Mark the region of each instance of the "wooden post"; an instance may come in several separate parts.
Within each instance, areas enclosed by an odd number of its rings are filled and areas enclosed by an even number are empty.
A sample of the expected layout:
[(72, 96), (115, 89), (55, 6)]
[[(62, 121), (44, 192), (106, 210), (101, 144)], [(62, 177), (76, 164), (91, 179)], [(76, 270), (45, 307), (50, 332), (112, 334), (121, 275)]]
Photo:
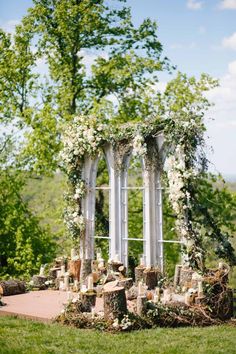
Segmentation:
[(155, 289), (155, 288), (157, 285), (157, 270), (151, 269), (147, 269), (143, 272), (144, 282), (147, 285), (148, 289)]
[(113, 320), (117, 318), (120, 319), (127, 313), (127, 307), (125, 291), (124, 287), (120, 287), (116, 286), (111, 288), (106, 289), (103, 293), (104, 309), (104, 316), (105, 320)]
[(0, 281), (0, 295), (6, 296), (13, 295), (21, 294), (26, 292), (26, 289), (25, 284), (23, 281), (15, 280), (9, 280), (7, 281)]
[(139, 295), (137, 298), (137, 314), (140, 316), (144, 316), (146, 314), (147, 306), (147, 297), (144, 295)]
[(81, 262), (81, 260), (79, 259), (77, 260), (71, 260), (69, 263), (69, 272), (71, 276), (72, 276), (74, 280), (78, 280), (79, 282), (80, 278)]

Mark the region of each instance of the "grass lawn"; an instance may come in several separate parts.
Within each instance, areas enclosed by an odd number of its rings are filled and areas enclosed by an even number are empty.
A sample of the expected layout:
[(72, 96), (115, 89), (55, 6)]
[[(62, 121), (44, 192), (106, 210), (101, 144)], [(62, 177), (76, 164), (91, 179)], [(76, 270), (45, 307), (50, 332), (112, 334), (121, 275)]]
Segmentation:
[(150, 354), (154, 353), (169, 354), (179, 353), (183, 354), (187, 353), (206, 354), (210, 353), (214, 354), (221, 353), (229, 354), (236, 353), (236, 327), (227, 326), (199, 328), (188, 328), (168, 329), (160, 328), (138, 332), (114, 334), (105, 333), (89, 330), (82, 330), (66, 327), (56, 324), (45, 324), (28, 320), (22, 320), (12, 317), (0, 317), (0, 353), (4, 354), (25, 353), (23, 354), (52, 353), (62, 354), (77, 353), (90, 353), (98, 354), (103, 353), (110, 354), (117, 353), (122, 354), (135, 353)]

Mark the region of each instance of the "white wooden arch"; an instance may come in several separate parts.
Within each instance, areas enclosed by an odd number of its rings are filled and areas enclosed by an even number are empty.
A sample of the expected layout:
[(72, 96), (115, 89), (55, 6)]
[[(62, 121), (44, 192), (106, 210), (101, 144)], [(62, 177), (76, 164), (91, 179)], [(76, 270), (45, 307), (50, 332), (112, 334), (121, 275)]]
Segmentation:
[[(115, 148), (110, 144), (104, 145), (104, 153), (107, 164), (109, 177), (109, 258), (114, 260), (117, 254), (120, 260), (128, 267), (128, 240), (136, 240), (128, 235), (128, 171), (130, 159), (132, 155), (132, 148), (126, 151), (122, 157), (116, 146)], [(161, 175), (164, 157), (163, 146), (163, 136), (160, 135), (155, 138), (155, 147), (158, 152), (158, 156), (155, 162), (142, 157), (143, 182), (143, 231), (144, 257), (145, 265), (149, 267), (158, 265), (163, 271), (163, 242), (162, 219), (162, 198)], [(95, 217), (95, 197), (97, 172), (99, 157), (86, 156), (82, 171), (82, 175), (87, 187), (87, 192), (82, 201), (82, 212), (85, 218), (85, 234), (80, 243), (80, 257), (83, 259), (94, 259)], [(149, 149), (148, 143), (146, 148)]]

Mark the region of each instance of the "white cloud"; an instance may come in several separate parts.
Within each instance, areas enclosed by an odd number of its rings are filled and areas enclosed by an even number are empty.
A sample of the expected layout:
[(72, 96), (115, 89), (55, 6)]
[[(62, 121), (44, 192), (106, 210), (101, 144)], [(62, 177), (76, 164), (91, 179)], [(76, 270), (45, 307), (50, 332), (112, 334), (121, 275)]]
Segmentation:
[(218, 170), (225, 174), (236, 174), (235, 152), (236, 150), (236, 98), (236, 60), (228, 63), (228, 71), (224, 76), (220, 78), (220, 86), (210, 91), (207, 95), (208, 99), (215, 104), (209, 111), (207, 116), (215, 119), (207, 123), (207, 132), (210, 138), (210, 143), (213, 147), (214, 153), (210, 158)]
[(187, 0), (187, 7), (192, 10), (198, 10), (202, 8), (203, 7), (203, 3), (202, 1), (192, 0)]
[(219, 4), (219, 8), (222, 9), (236, 9), (236, 0), (224, 0)]
[(203, 35), (204, 34), (206, 33), (206, 28), (204, 26), (200, 26), (198, 30), (199, 33)]
[(236, 50), (236, 32), (234, 32), (231, 36), (227, 37), (224, 38), (222, 42), (223, 47), (234, 50)]
[(11, 19), (13, 20), (9, 20), (6, 22), (1, 23), (0, 26), (4, 31), (12, 34), (16, 31), (15, 30), (16, 25), (20, 24), (20, 21), (15, 19)]

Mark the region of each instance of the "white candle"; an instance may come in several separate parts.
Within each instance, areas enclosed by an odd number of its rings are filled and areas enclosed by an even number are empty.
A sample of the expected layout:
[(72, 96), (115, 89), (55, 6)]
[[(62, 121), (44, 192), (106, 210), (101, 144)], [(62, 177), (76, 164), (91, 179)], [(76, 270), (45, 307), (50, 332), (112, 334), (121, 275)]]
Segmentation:
[(224, 262), (219, 262), (219, 266), (218, 267), (219, 269), (223, 269), (224, 264), (222, 263)]
[(70, 301), (73, 299), (73, 295), (71, 291), (67, 291), (67, 300)]
[(64, 276), (65, 274), (65, 265), (62, 265), (61, 268), (61, 276)]
[(44, 276), (44, 267), (42, 264), (40, 268), (40, 273), (39, 274), (40, 276)]
[(198, 282), (198, 297), (204, 296), (203, 295), (203, 284), (201, 280), (199, 281)]
[(89, 276), (88, 279), (88, 290), (93, 290), (94, 286), (93, 288), (93, 276)]
[(143, 266), (144, 266), (144, 257), (142, 255), (140, 258), (140, 265)]
[(160, 288), (158, 287), (156, 287), (155, 292), (156, 297), (157, 296), (159, 302), (160, 298)]
[(58, 279), (61, 275), (61, 271), (59, 270), (57, 271), (56, 272), (56, 276)]
[(65, 290), (68, 290), (69, 288), (69, 277), (67, 274), (64, 278), (64, 286)]
[(79, 286), (79, 282), (76, 278), (74, 281), (74, 287), (76, 291), (78, 290)]
[(142, 282), (139, 282), (138, 285), (138, 294), (139, 296), (143, 296), (144, 294), (144, 290)]
[(64, 282), (61, 280), (59, 283), (59, 290), (64, 290)]
[(185, 304), (189, 306), (190, 304), (190, 295), (187, 291), (185, 294)]
[(92, 307), (91, 310), (92, 317), (94, 320), (95, 314), (95, 307)]
[(82, 285), (81, 290), (81, 292), (86, 292), (87, 290), (87, 289), (86, 285)]
[(99, 269), (104, 268), (104, 259), (100, 259), (99, 262), (98, 267)]
[(153, 302), (156, 303), (158, 303), (159, 299), (158, 295), (154, 294)]
[(119, 256), (120, 255), (116, 254), (114, 260), (115, 263), (119, 263)]

